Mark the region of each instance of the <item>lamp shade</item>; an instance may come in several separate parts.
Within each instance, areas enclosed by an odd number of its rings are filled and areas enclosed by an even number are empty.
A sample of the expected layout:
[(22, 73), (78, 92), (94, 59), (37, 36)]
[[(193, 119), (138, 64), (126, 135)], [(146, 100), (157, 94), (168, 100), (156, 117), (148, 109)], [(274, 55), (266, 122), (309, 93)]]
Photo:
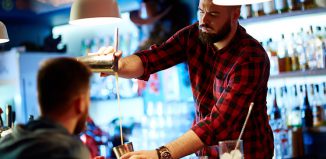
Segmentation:
[(268, 1), (272, 1), (270, 0), (213, 0), (213, 3), (217, 5), (233, 6), (234, 5), (243, 5), (248, 4), (259, 3)]
[(0, 43), (4, 43), (9, 41), (7, 30), (5, 25), (0, 20)]
[(120, 20), (120, 15), (118, 7), (116, 0), (75, 0), (72, 5), (70, 13), (70, 19), (69, 23), (75, 25), (73, 24), (80, 25), (93, 25), (104, 24), (113, 23)]

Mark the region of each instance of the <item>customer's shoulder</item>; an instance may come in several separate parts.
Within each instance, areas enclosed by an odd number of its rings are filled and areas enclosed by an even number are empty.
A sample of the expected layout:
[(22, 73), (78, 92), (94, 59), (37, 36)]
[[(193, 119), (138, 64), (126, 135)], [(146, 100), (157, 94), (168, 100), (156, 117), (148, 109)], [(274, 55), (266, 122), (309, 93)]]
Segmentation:
[[(19, 158), (19, 156), (23, 156), (27, 158), (49, 158), (47, 159), (56, 158), (88, 158), (89, 152), (86, 146), (77, 138), (69, 134), (63, 133), (56, 133), (49, 131), (38, 131), (31, 133), (18, 137), (12, 136), (14, 135), (6, 136), (2, 141), (0, 148), (0, 155), (7, 155), (11, 154), (17, 157), (13, 158)], [(5, 154), (1, 153), (5, 152)]]

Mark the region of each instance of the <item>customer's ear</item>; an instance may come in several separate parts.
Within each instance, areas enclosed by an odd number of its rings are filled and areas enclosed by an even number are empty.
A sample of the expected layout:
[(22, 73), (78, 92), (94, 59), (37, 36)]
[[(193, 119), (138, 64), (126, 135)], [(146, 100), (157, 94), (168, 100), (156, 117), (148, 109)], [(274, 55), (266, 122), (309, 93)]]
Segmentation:
[(78, 97), (77, 95), (73, 101), (73, 107), (76, 114), (78, 114), (82, 113), (84, 109), (83, 106), (84, 108), (83, 104), (84, 106), (83, 101), (84, 103), (82, 95), (78, 95)]

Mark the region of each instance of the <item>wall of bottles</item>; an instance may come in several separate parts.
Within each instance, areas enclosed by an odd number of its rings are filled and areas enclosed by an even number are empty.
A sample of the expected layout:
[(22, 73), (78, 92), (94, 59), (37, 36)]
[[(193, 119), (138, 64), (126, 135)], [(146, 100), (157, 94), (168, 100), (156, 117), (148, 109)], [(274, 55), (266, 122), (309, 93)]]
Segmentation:
[(326, 5), (325, 1), (321, 0), (273, 0), (265, 2), (261, 3), (257, 3), (244, 5), (241, 7), (241, 18), (244, 19), (268, 15), (277, 14), (281, 14), (289, 12), (298, 11), (302, 10), (301, 11), (322, 7), (326, 7)]
[(304, 139), (303, 130), (318, 129), (326, 125), (326, 82), (325, 77), (317, 76), (315, 77), (302, 77), (285, 80), (281, 79), (270, 81), (268, 92), (267, 101), (268, 112), (270, 120), (270, 124), (273, 130), (274, 136), (275, 154), (276, 158), (301, 157), (308, 153), (304, 149), (304, 145), (309, 143)]
[(302, 71), (320, 69), (325, 69), (326, 59), (326, 26), (310, 26), (308, 30), (304, 30), (304, 27), (298, 32), (294, 32), (287, 36), (281, 34), (279, 39), (274, 39), (270, 38), (267, 40), (262, 42), (263, 46), (267, 52), (270, 58), (271, 68), (271, 75), (276, 75), (283, 72), (298, 71)]

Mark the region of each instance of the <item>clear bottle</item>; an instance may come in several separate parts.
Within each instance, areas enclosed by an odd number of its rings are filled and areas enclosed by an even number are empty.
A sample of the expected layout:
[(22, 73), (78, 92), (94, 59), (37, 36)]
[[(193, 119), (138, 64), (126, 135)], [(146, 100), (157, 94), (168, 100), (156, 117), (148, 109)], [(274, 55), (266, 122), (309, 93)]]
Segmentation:
[(279, 74), (279, 67), (277, 51), (276, 44), (271, 38), (267, 41), (266, 51), (270, 56), (269, 55), (270, 59), (270, 73), (271, 75), (275, 75)]
[(326, 53), (326, 48), (320, 26), (317, 26), (315, 31), (314, 32), (314, 39), (315, 39), (314, 41), (315, 49), (317, 64), (317, 68), (320, 69), (324, 69), (326, 67), (325, 61), (326, 63), (325, 59)]
[(306, 128), (311, 128), (313, 125), (313, 116), (311, 107), (309, 102), (307, 86), (305, 83), (305, 95), (303, 100), (302, 111), (302, 126)]
[(292, 71), (292, 69), (291, 58), (289, 56), (287, 47), (287, 43), (285, 39), (284, 34), (282, 34), (282, 38), (278, 43), (278, 48), (277, 52), (278, 56), (279, 70), (281, 72), (287, 72)]
[(304, 37), (306, 44), (306, 49), (305, 49), (306, 51), (308, 63), (309, 69), (315, 69), (319, 68), (317, 67), (317, 63), (316, 46), (316, 41), (315, 43), (316, 37), (315, 39), (314, 32), (312, 26), (309, 27), (309, 32), (308, 30), (305, 37)]
[(263, 2), (263, 10), (265, 15), (269, 15), (274, 14), (276, 13), (275, 4), (274, 6), (274, 1), (265, 1), (267, 2)]
[(311, 85), (312, 89), (311, 94), (313, 98), (314, 102), (313, 107), (313, 125), (316, 126), (321, 126), (323, 122), (324, 118), (324, 112), (321, 99), (320, 97), (319, 86), (318, 84), (315, 85), (313, 84)]
[(294, 33), (292, 33), (290, 38), (287, 42), (287, 46), (289, 55), (291, 59), (292, 68), (291, 69), (292, 71), (296, 71), (300, 70), (299, 54), (297, 50), (296, 44), (294, 39), (295, 39)]
[(264, 13), (263, 4), (261, 3), (254, 3), (250, 6), (252, 6), (253, 16), (257, 17), (265, 15)]
[(274, 0), (275, 8), (276, 9), (278, 14), (284, 13), (287, 12), (288, 8), (287, 10), (287, 5), (286, 0)]
[(301, 9), (300, 8), (299, 3), (296, 2), (299, 0), (287, 0), (288, 11), (290, 12), (293, 11)]
[(245, 19), (251, 18), (253, 16), (252, 13), (252, 9), (251, 11), (252, 8), (250, 4), (245, 4), (247, 5), (242, 5), (241, 8), (241, 12), (240, 13), (242, 18)]
[(292, 104), (288, 93), (287, 87), (284, 84), (284, 86), (279, 89), (281, 89), (280, 91), (281, 107), (280, 105), (281, 112), (281, 116), (284, 123), (285, 129), (287, 125), (289, 125), (288, 114), (290, 111), (288, 110)]
[(292, 102), (293, 100), (291, 107), (292, 105), (290, 116), (289, 114), (290, 122), (291, 127), (295, 127), (297, 128), (302, 126), (301, 116), (300, 101), (300, 96), (298, 95), (297, 86), (295, 85), (293, 85), (292, 89), (293, 93)]
[(295, 38), (295, 43), (296, 49), (298, 53), (299, 56), (300, 70), (304, 71), (309, 69), (308, 60), (306, 49), (307, 48), (307, 44), (306, 39), (308, 38), (304, 38), (307, 36), (304, 33), (304, 29), (302, 28), (301, 27), (300, 32), (298, 32), (296, 37)]

